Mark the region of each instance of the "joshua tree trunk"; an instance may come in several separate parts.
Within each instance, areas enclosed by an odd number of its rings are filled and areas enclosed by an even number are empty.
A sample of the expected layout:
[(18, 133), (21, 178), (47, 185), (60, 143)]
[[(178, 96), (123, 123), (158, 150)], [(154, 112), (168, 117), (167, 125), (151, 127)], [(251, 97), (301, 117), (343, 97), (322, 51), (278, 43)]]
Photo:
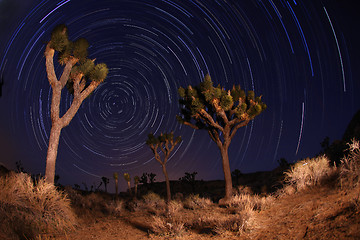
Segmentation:
[(55, 173), (55, 167), (59, 141), (62, 127), (57, 123), (53, 123), (50, 134), (49, 145), (47, 155), (45, 177), (46, 175), (46, 181), (50, 183), (54, 183)]
[(164, 165), (163, 163), (162, 168), (165, 178), (166, 183), (167, 199), (168, 204), (171, 201), (171, 197), (170, 184), (168, 175), (165, 164)]
[(223, 201), (226, 201), (230, 199), (232, 195), (232, 182), (230, 166), (229, 164), (228, 149), (226, 146), (224, 146), (220, 148), (222, 159), (222, 163), (224, 175), (225, 183), (225, 199), (224, 197)]
[(131, 187), (130, 182), (129, 180), (127, 183), (128, 184), (129, 194), (132, 195)]
[(118, 196), (118, 179), (115, 179), (115, 184), (116, 196), (116, 200)]

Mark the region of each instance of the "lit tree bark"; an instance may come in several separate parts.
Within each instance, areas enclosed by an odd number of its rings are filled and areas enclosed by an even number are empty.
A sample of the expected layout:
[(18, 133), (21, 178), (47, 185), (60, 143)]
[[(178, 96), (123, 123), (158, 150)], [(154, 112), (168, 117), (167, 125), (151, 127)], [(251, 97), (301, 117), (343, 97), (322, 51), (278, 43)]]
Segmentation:
[(181, 111), (181, 116), (177, 116), (179, 122), (194, 129), (206, 129), (210, 137), (217, 145), (220, 150), (225, 182), (225, 197), (219, 201), (220, 204), (225, 203), (229, 200), (232, 195), (232, 182), (228, 151), (229, 146), (238, 129), (248, 124), (256, 116), (266, 109), (266, 105), (261, 101), (261, 97), (255, 97), (254, 92), (249, 91), (247, 97), (244, 91), (240, 89), (240, 86), (233, 87), (232, 90), (226, 91), (219, 86), (215, 88), (208, 74), (199, 86), (188, 86), (188, 88), (179, 88)]
[[(61, 130), (68, 125), (75, 115), (84, 99), (88, 97), (107, 76), (108, 70), (105, 64), (94, 65), (93, 61), (86, 58), (88, 45), (87, 41), (83, 39), (77, 41), (73, 43), (67, 39), (67, 29), (65, 25), (60, 25), (53, 30), (51, 40), (46, 46), (44, 54), (46, 59), (45, 63), (48, 81), (52, 89), (51, 108), (51, 121), (52, 125), (50, 133), (46, 162), (45, 180), (49, 183), (54, 183), (56, 161), (60, 136)], [(61, 92), (68, 82), (72, 83), (74, 97), (70, 107), (62, 117), (60, 117), (60, 112)], [(55, 51), (59, 51), (59, 60), (60, 64), (65, 65), (59, 80), (55, 74), (54, 61), (54, 57)], [(86, 80), (91, 80), (90, 84), (86, 85)]]

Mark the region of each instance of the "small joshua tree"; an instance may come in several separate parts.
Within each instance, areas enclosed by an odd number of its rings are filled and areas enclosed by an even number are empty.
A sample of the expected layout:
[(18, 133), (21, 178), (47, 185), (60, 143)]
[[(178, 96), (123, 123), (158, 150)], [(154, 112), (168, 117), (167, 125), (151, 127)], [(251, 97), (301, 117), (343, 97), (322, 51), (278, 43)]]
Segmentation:
[(187, 184), (191, 186), (192, 190), (192, 192), (195, 192), (196, 179), (195, 181), (196, 175), (199, 173), (195, 172), (191, 173), (185, 172), (185, 176), (178, 179), (182, 182)]
[(138, 184), (140, 180), (139, 176), (135, 176), (134, 179), (135, 190), (134, 188), (135, 194), (134, 192), (135, 195), (135, 199), (137, 196), (137, 190)]
[[(155, 156), (155, 159), (161, 164), (163, 172), (165, 177), (167, 194), (167, 202), (169, 203), (171, 199), (170, 184), (168, 174), (166, 168), (166, 164), (171, 152), (172, 152), (175, 146), (180, 142), (181, 142), (181, 137), (179, 136), (174, 139), (174, 137), (173, 132), (169, 133), (161, 134), (157, 137), (155, 137), (151, 132), (148, 136), (146, 143), (151, 149)], [(164, 156), (163, 160), (161, 160), (161, 158), (159, 154), (160, 149)]]
[(156, 174), (155, 173), (151, 173), (149, 174), (148, 175), (150, 184), (152, 184), (156, 181), (155, 176), (156, 178)]
[(124, 173), (124, 178), (126, 181), (128, 185), (128, 189), (131, 196), (132, 191), (131, 193), (131, 189), (130, 180), (131, 182), (130, 174), (128, 173)]
[(231, 172), (231, 175), (232, 177), (234, 181), (235, 179), (236, 185), (239, 185), (239, 180), (242, 174), (240, 170), (239, 169), (235, 169), (235, 170)]
[[(46, 67), (47, 77), (52, 89), (51, 112), (51, 120), (52, 124), (50, 134), (46, 162), (45, 180), (49, 183), (54, 183), (55, 171), (55, 166), (61, 130), (68, 125), (75, 115), (83, 102), (105, 79), (108, 73), (108, 67), (104, 64), (99, 64), (95, 65), (93, 60), (87, 58), (89, 43), (84, 39), (79, 39), (73, 42), (68, 39), (68, 28), (64, 25), (59, 25), (51, 32), (51, 39), (47, 44), (45, 49)], [(60, 109), (61, 95), (62, 89), (67, 86), (68, 90), (74, 96), (69, 109), (60, 118)], [(59, 80), (55, 73), (54, 60), (55, 52), (58, 52), (58, 61), (60, 65), (65, 66)]]
[(148, 174), (147, 173), (143, 173), (141, 177), (139, 182), (144, 185), (147, 185), (148, 183)]
[(203, 129), (207, 131), (211, 139), (216, 143), (220, 150), (225, 181), (225, 197), (221, 202), (226, 203), (230, 198), (232, 194), (232, 183), (228, 152), (229, 146), (238, 129), (248, 124), (248, 123), (267, 108), (266, 104), (262, 102), (261, 96), (255, 97), (254, 91), (248, 91), (246, 96), (246, 92), (239, 87), (234, 85), (232, 89), (227, 91), (219, 85), (218, 87), (214, 87), (210, 75), (207, 74), (202, 82), (197, 86), (189, 86), (185, 89), (180, 87), (178, 91), (180, 97), (179, 102), (182, 114), (177, 116), (178, 121), (183, 124), (191, 127), (194, 129)]
[(118, 174), (119, 173), (115, 172), (113, 173), (113, 177), (115, 181), (115, 185), (116, 199), (118, 196)]
[(106, 177), (102, 177), (102, 180), (104, 184), (105, 191), (107, 194), (107, 184), (109, 183), (109, 179)]

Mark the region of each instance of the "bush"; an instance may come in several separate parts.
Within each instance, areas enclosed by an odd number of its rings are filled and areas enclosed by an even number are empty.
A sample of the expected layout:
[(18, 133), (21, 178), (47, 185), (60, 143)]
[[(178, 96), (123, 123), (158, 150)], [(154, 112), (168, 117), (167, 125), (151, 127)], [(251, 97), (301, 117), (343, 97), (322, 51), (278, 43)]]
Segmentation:
[(10, 237), (15, 238), (26, 238), (28, 239), (37, 237), (42, 234), (51, 233), (58, 234), (63, 233), (73, 228), (75, 223), (75, 217), (70, 206), (70, 202), (65, 194), (56, 190), (53, 184), (46, 183), (44, 179), (40, 179), (34, 184), (31, 179), (27, 174), (21, 173), (16, 174), (14, 173), (0, 179), (0, 223), (1, 229)]
[(261, 197), (257, 195), (243, 194), (235, 194), (237, 195), (232, 196), (228, 203), (229, 207), (235, 208), (241, 211), (242, 210), (262, 210), (264, 209), (268, 206), (274, 201), (274, 197), (270, 196), (265, 197)]
[(151, 229), (154, 234), (163, 236), (174, 237), (180, 236), (185, 232), (184, 223), (181, 218), (169, 216), (153, 216), (153, 220), (151, 224)]
[(341, 186), (348, 186), (355, 187), (359, 185), (360, 181), (360, 156), (359, 141), (354, 140), (353, 139), (351, 143), (348, 143), (349, 149), (349, 155), (341, 160), (340, 173)]
[(213, 204), (211, 200), (207, 198), (202, 198), (197, 194), (195, 195), (191, 194), (184, 200), (183, 204), (185, 208), (190, 209), (200, 209), (208, 207), (212, 205)]
[(333, 169), (329, 166), (329, 162), (328, 158), (324, 156), (321, 156), (316, 158), (310, 159), (308, 158), (298, 162), (294, 165), (289, 170), (285, 172), (285, 181), (294, 186), (298, 190), (305, 189), (306, 187), (313, 186), (319, 184), (323, 180), (330, 176), (333, 172)]

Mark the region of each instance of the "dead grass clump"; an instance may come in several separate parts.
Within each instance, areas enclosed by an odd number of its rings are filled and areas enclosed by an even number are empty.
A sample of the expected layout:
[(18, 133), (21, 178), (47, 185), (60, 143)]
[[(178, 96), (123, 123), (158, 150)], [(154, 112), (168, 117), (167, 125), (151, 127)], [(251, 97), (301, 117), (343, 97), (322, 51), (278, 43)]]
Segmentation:
[(298, 162), (295, 165), (291, 166), (290, 170), (286, 171), (285, 174), (286, 175), (285, 180), (288, 183), (294, 186), (297, 190), (301, 190), (307, 187), (311, 186), (315, 186), (328, 177), (333, 174), (334, 170), (329, 166), (329, 162), (328, 158), (324, 156), (321, 156), (316, 158), (310, 159), (308, 158)]
[(175, 217), (168, 215), (166, 216), (153, 216), (151, 226), (151, 230), (153, 234), (161, 236), (172, 237), (179, 237), (185, 233), (184, 223), (181, 218)]
[(259, 211), (264, 209), (272, 204), (275, 198), (272, 195), (261, 197), (259, 195), (241, 194), (236, 194), (229, 200), (228, 205), (230, 208), (234, 208), (241, 211), (242, 210), (250, 210)]
[(201, 209), (209, 207), (212, 205), (213, 205), (213, 203), (210, 199), (206, 198), (202, 198), (197, 194), (195, 195), (191, 194), (185, 199), (183, 203), (184, 207), (185, 208), (194, 210), (197, 209)]
[(159, 235), (169, 237), (178, 237), (182, 235), (185, 231), (185, 220), (181, 211), (183, 207), (182, 203), (178, 201), (172, 200), (167, 205), (167, 211), (164, 210), (162, 214), (157, 215), (153, 216), (151, 226), (151, 230), (155, 235)]
[(253, 194), (253, 190), (248, 186), (244, 186), (240, 185), (239, 187), (238, 185), (237, 192), (237, 193), (242, 194)]
[(47, 183), (42, 179), (38, 180), (35, 184), (32, 182), (31, 177), (24, 173), (14, 174), (16, 173), (0, 178), (0, 223), (1, 229), (5, 230), (10, 237), (17, 238), (34, 238), (46, 233), (59, 234), (63, 233), (73, 228), (76, 220), (72, 210), (70, 206), (70, 202), (65, 194), (56, 190), (55, 186)]
[(354, 139), (353, 139), (351, 143), (348, 143), (349, 149), (349, 155), (341, 160), (340, 172), (340, 176), (341, 186), (343, 187), (348, 186), (354, 188), (358, 186), (360, 182), (360, 146), (359, 142)]
[(111, 198), (107, 198), (106, 195), (100, 194), (102, 193), (95, 192), (88, 194), (83, 194), (80, 192), (71, 188), (70, 186), (66, 186), (65, 190), (70, 200), (72, 205), (75, 209), (78, 215), (85, 216), (89, 214), (94, 212), (99, 213), (103, 215), (108, 215), (112, 214), (115, 215), (119, 215), (123, 207), (123, 201), (116, 201), (114, 202)]
[(254, 214), (254, 211), (249, 209), (245, 209), (233, 214), (226, 214), (222, 212), (217, 211), (213, 211), (212, 214), (205, 215), (200, 217), (195, 221), (194, 220), (192, 228), (199, 229), (205, 232), (216, 234), (222, 236), (226, 236), (230, 234), (228, 233), (235, 234), (241, 234), (245, 232), (249, 229), (250, 220)]
[(138, 211), (146, 211), (149, 213), (157, 215), (164, 213), (166, 209), (166, 204), (164, 199), (163, 199), (157, 194), (153, 192), (150, 192), (143, 196), (141, 200), (133, 200), (127, 203), (127, 206), (129, 210), (137, 212)]

